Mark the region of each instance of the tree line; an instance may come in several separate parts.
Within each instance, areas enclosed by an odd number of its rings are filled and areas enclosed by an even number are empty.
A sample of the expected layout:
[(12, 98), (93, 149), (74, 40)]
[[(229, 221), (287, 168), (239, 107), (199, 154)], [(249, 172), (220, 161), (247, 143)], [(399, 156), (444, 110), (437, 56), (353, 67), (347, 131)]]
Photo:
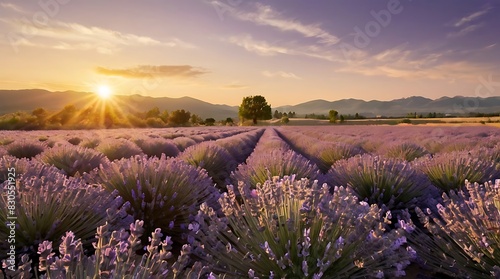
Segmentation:
[(170, 112), (166, 110), (161, 111), (158, 107), (142, 112), (130, 112), (126, 113), (115, 107), (107, 105), (100, 109), (90, 108), (79, 109), (73, 105), (68, 105), (59, 111), (51, 112), (43, 108), (38, 108), (30, 112), (17, 112), (0, 116), (0, 130), (36, 130), (79, 129), (140, 128), (159, 128), (181, 126), (192, 126), (201, 125), (212, 126), (217, 124), (222, 125), (233, 125), (233, 118), (228, 118), (225, 120), (217, 122), (214, 118), (209, 118), (203, 119), (198, 115), (182, 109), (175, 110)]

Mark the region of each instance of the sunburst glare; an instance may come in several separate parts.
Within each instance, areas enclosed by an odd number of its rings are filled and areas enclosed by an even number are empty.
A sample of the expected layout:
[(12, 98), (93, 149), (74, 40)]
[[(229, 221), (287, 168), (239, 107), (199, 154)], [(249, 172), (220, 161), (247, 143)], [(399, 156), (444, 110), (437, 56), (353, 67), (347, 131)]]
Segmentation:
[(109, 99), (112, 95), (112, 91), (110, 87), (106, 85), (100, 85), (97, 90), (97, 92), (98, 96), (102, 99)]

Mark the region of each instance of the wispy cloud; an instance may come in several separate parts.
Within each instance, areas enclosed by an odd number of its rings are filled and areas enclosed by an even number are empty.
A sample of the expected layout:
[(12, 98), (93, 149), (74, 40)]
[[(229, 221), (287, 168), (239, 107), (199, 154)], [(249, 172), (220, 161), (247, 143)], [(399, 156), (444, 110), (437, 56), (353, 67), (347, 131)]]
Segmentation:
[(472, 21), (486, 14), (491, 9), (488, 7), (480, 11), (475, 12), (469, 15), (462, 18), (454, 23), (453, 26), (458, 27), (459, 27)]
[(157, 66), (151, 65), (142, 65), (136, 67), (130, 68), (118, 69), (114, 69), (102, 67), (97, 67), (96, 72), (103, 75), (112, 76), (117, 76), (127, 78), (147, 78), (158, 77), (181, 78), (194, 78), (209, 73), (208, 71), (188, 65), (161, 65)]
[(288, 79), (301, 79), (301, 78), (294, 74), (295, 73), (280, 71), (275, 72), (267, 71), (268, 70), (262, 72), (262, 73), (264, 76), (272, 78), (277, 77)]
[(249, 87), (248, 85), (241, 84), (237, 82), (236, 82), (234, 83), (233, 83), (222, 86), (222, 89), (237, 90), (250, 88)]
[(13, 31), (10, 36), (10, 43), (14, 45), (29, 45), (25, 42), (28, 41), (30, 46), (34, 46), (58, 49), (71, 50), (87, 50), (94, 49), (103, 54), (111, 54), (116, 52), (125, 46), (158, 46), (188, 48), (195, 48), (195, 46), (177, 38), (173, 38), (167, 41), (162, 41), (146, 36), (142, 36), (130, 33), (126, 33), (115, 30), (107, 29), (94, 26), (86, 26), (81, 24), (64, 22), (55, 20), (51, 20), (48, 25), (34, 25), (26, 19), (22, 20), (16, 19), (2, 19), (2, 21), (7, 23), (12, 26)]
[(210, 2), (213, 5), (230, 12), (230, 14), (235, 18), (244, 21), (252, 22), (259, 25), (273, 27), (281, 31), (294, 32), (298, 33), (307, 38), (316, 38), (320, 44), (331, 45), (337, 44), (340, 40), (338, 37), (328, 32), (320, 27), (320, 24), (306, 24), (294, 19), (287, 18), (280, 13), (273, 10), (271, 6), (258, 3), (255, 4), (255, 11), (248, 12), (239, 10), (236, 8), (226, 4), (221, 1), (214, 0)]
[(483, 23), (479, 23), (473, 24), (474, 21), (476, 21), (483, 16), (488, 13), (491, 8), (487, 7), (483, 9), (461, 18), (453, 23), (452, 26), (455, 28), (459, 28), (459, 30), (451, 32), (446, 35), (449, 38), (455, 38), (464, 36), (478, 29), (484, 25)]
[(245, 34), (247, 35), (232, 36), (227, 41), (243, 48), (250, 52), (252, 52), (262, 56), (287, 55), (311, 57), (332, 62), (341, 60), (344, 55), (335, 48), (312, 45), (300, 46), (292, 44), (284, 45), (279, 45), (261, 40), (256, 40), (251, 35)]
[(229, 38), (229, 42), (244, 48), (248, 51), (256, 53), (260, 55), (269, 56), (280, 54), (287, 54), (291, 52), (287, 48), (274, 45), (264, 41), (259, 41), (254, 39), (249, 35), (244, 35), (242, 36), (233, 36)]
[(480, 23), (481, 24), (476, 24), (467, 26), (459, 30), (460, 31), (452, 32), (448, 33), (447, 36), (448, 38), (452, 38), (464, 36), (469, 33), (470, 33), (484, 25)]
[(341, 72), (355, 73), (370, 76), (384, 76), (396, 78), (403, 78), (412, 79), (416, 78), (450, 80), (455, 79), (462, 80), (475, 81), (478, 75), (490, 71), (489, 66), (483, 64), (473, 63), (462, 60), (457, 60), (452, 57), (453, 52), (431, 53), (425, 53), (425, 51), (413, 50), (407, 49), (405, 44), (391, 49), (386, 50), (377, 54), (368, 56), (365, 59), (345, 64), (336, 71)]
[(26, 11), (24, 9), (17, 5), (13, 3), (5, 2), (0, 2), (0, 7), (13, 11), (17, 13), (25, 13)]

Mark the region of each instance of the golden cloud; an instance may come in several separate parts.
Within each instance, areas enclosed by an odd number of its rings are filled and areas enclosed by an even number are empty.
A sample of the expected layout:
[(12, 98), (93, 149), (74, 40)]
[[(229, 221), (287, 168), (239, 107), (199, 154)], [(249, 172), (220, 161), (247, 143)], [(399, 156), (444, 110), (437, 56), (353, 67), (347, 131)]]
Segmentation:
[(113, 76), (117, 76), (127, 78), (144, 78), (161, 77), (184, 78), (193, 78), (209, 73), (209, 72), (203, 69), (194, 67), (189, 65), (161, 65), (157, 66), (153, 65), (141, 65), (136, 67), (131, 68), (117, 69), (113, 69), (102, 67), (97, 67), (96, 72), (102, 75)]

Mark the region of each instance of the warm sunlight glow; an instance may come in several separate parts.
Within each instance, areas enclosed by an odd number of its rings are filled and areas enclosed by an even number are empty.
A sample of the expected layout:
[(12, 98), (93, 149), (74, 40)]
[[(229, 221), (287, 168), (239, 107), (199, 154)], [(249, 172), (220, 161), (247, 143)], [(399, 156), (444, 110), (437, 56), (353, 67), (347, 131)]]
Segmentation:
[(110, 87), (106, 85), (100, 85), (98, 88), (97, 93), (101, 99), (107, 99), (111, 97), (112, 93), (112, 91)]

